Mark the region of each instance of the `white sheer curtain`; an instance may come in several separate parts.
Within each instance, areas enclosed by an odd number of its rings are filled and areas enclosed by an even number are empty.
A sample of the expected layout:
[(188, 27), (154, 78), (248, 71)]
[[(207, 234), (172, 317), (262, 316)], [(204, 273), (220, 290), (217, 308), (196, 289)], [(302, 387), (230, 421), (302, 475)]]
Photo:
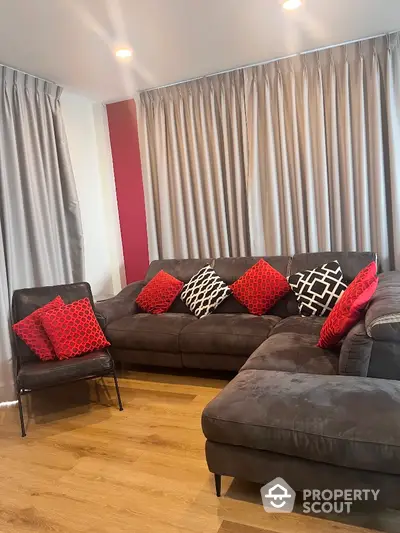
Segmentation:
[(61, 88), (54, 84), (46, 82), (6, 67), (0, 67), (0, 402), (12, 400), (14, 396), (11, 359), (10, 316), (10, 306), (13, 291), (19, 288), (66, 283), (83, 280), (83, 240), (79, 208), (60, 107)]
[(178, 258), (216, 256), (292, 254), (298, 252), (333, 250), (377, 250), (385, 269), (400, 267), (400, 216), (398, 210), (400, 195), (400, 157), (398, 147), (400, 140), (400, 56), (399, 33), (258, 66), (247, 68), (141, 94), (139, 119), (148, 221), (150, 258)]

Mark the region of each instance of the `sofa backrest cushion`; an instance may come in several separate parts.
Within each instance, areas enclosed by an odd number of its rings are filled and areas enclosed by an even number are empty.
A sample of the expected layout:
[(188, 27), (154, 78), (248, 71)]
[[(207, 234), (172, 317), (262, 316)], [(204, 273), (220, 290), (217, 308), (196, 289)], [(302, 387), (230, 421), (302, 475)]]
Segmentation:
[[(316, 253), (307, 253), (297, 254), (293, 256), (290, 266), (290, 274), (294, 274), (300, 271), (317, 268), (320, 265), (336, 260), (339, 262), (343, 273), (344, 280), (348, 285), (356, 277), (359, 272), (373, 261), (377, 261), (377, 254), (373, 252), (318, 252)], [(378, 273), (380, 270), (378, 264)]]
[(290, 258), (289, 256), (280, 256), (262, 257), (257, 257), (222, 258), (215, 259), (214, 269), (218, 275), (222, 278), (224, 282), (230, 285), (242, 276), (249, 268), (253, 266), (261, 259), (263, 259), (269, 263), (275, 269), (286, 277), (288, 274), (288, 270)]
[[(247, 270), (258, 262), (262, 258), (270, 264), (274, 268), (286, 277), (288, 274), (289, 263), (291, 258), (288, 256), (259, 256), (255, 257), (225, 258), (215, 259), (214, 268), (217, 274), (229, 285), (241, 277)], [(237, 301), (232, 294), (215, 310), (215, 313), (249, 313), (248, 309)], [(286, 297), (279, 301), (273, 308), (269, 310), (267, 314), (283, 317), (291, 316), (287, 308), (287, 302), (291, 300), (290, 293)], [(294, 312), (296, 312), (296, 301), (294, 298)]]
[[(212, 264), (214, 260), (212, 259), (185, 259), (181, 260), (169, 259), (163, 260), (154, 260), (150, 265), (145, 278), (145, 282), (148, 283), (159, 271), (163, 270), (178, 279), (186, 283), (203, 267), (208, 264)], [(168, 312), (177, 313), (186, 313), (191, 314), (190, 310), (180, 298), (180, 296), (178, 296), (169, 309)]]
[[(350, 283), (362, 269), (372, 261), (377, 260), (376, 254), (372, 252), (322, 252), (312, 253), (296, 254), (293, 258), (289, 256), (262, 256), (269, 264), (285, 276), (307, 269), (312, 269), (320, 265), (336, 259), (341, 266), (346, 284)], [(256, 257), (250, 257), (207, 259), (186, 259), (178, 260), (174, 259), (156, 260), (151, 263), (145, 278), (147, 284), (160, 270), (164, 270), (178, 279), (186, 283), (203, 267), (207, 264), (211, 265), (219, 276), (228, 284), (233, 283), (261, 258), (261, 255)], [(267, 314), (278, 316), (283, 318), (299, 314), (297, 302), (295, 294), (291, 291), (270, 310)], [(248, 314), (247, 308), (242, 305), (231, 295), (216, 309), (214, 313), (243, 313)], [(174, 302), (168, 312), (181, 313), (191, 313), (179, 296)]]
[(159, 271), (163, 270), (180, 280), (186, 283), (203, 267), (208, 264), (212, 264), (213, 259), (184, 259), (182, 260), (168, 259), (156, 260), (152, 261), (146, 274), (145, 281), (147, 284)]

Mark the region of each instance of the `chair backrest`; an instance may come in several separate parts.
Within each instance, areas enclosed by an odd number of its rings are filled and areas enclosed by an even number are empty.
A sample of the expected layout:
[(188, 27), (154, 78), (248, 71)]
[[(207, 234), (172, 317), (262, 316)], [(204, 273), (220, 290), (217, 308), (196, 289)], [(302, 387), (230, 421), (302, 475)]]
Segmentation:
[[(48, 303), (59, 295), (66, 304), (87, 297), (90, 301), (93, 308), (93, 298), (90, 286), (87, 282), (79, 282), (70, 284), (21, 289), (14, 291), (12, 301), (12, 321), (15, 323), (23, 319), (37, 309)], [(15, 335), (15, 346), (14, 355), (17, 360), (17, 368), (27, 362), (41, 362), (38, 358), (19, 337)]]

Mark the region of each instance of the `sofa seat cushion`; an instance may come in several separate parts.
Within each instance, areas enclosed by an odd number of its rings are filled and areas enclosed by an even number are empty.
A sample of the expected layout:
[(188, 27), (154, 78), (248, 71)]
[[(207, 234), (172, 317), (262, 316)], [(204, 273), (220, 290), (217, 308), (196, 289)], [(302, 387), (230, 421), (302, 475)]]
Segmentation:
[(159, 352), (180, 353), (179, 336), (183, 328), (193, 322), (197, 322), (199, 320), (191, 315), (187, 314), (169, 313), (158, 315), (141, 313), (124, 317), (110, 324), (106, 329), (106, 335), (113, 347), (137, 350), (143, 350)]
[(183, 353), (227, 354), (234, 355), (249, 356), (268, 336), (274, 326), (280, 321), (279, 317), (268, 315), (262, 316), (258, 316), (247, 314), (212, 314), (186, 326), (182, 332), (180, 338), (180, 344)]
[(63, 360), (27, 363), (23, 365), (18, 374), (17, 383), (20, 389), (39, 389), (89, 377), (104, 375), (112, 371), (113, 366), (113, 362), (109, 353), (105, 351), (97, 351), (85, 355)]
[(299, 333), (311, 335), (315, 336), (319, 338), (320, 332), (325, 321), (326, 321), (326, 317), (304, 317), (297, 315), (299, 316), (294, 316), (288, 317), (282, 320), (275, 326), (271, 332), (271, 336), (272, 335), (283, 333)]
[(242, 369), (253, 369), (320, 374), (338, 374), (339, 351), (318, 348), (319, 333), (325, 319), (318, 317), (290, 317), (283, 320), (276, 325), (269, 336), (254, 352), (244, 365)]
[(345, 467), (395, 474), (400, 474), (400, 382), (359, 377), (331, 376), (322, 376), (253, 370), (247, 370), (239, 373), (204, 410), (202, 418), (203, 431), (208, 441), (272, 452)]

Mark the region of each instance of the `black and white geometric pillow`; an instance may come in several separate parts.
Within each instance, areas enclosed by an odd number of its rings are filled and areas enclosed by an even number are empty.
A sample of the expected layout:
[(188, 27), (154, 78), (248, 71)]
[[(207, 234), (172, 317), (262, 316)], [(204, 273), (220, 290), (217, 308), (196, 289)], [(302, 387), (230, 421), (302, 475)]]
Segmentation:
[(300, 315), (304, 316), (327, 316), (348, 286), (343, 282), (343, 274), (338, 261), (333, 261), (320, 266), (312, 270), (306, 270), (292, 275), (287, 279), (295, 295), (299, 306)]
[(181, 299), (195, 316), (199, 318), (203, 318), (209, 314), (214, 310), (231, 294), (231, 290), (209, 265), (206, 265), (195, 274), (183, 288), (181, 295)]

